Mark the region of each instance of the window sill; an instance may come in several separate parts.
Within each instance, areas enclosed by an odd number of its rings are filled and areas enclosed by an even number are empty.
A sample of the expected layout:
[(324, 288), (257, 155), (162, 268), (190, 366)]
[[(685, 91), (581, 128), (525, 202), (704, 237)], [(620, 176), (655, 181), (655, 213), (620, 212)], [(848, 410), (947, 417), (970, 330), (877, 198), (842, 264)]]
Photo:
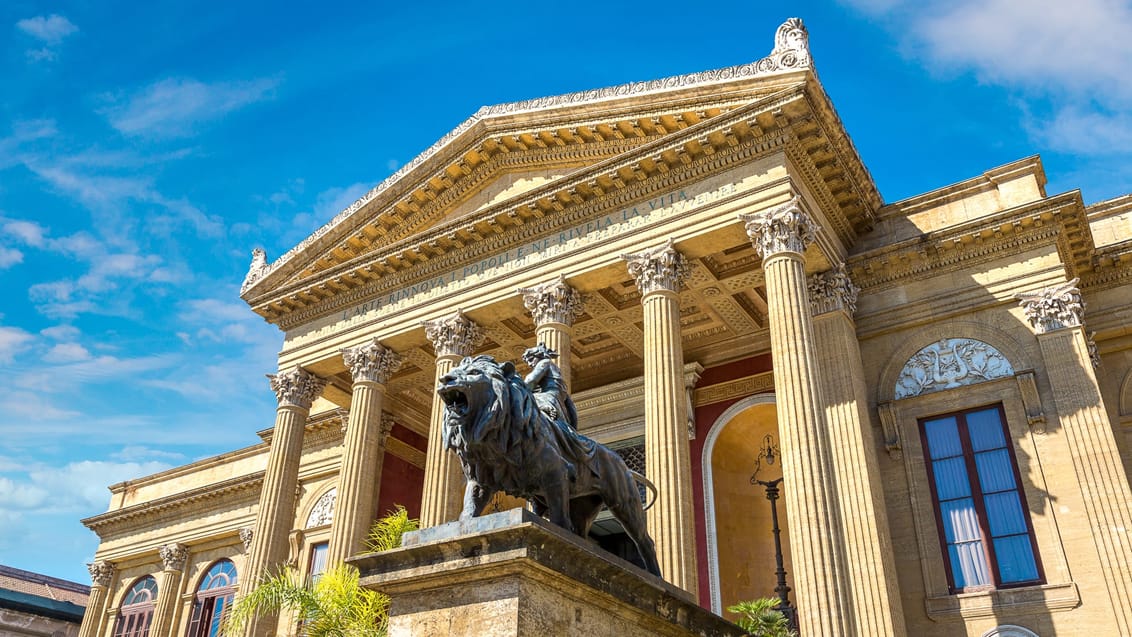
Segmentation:
[(1051, 584), (969, 593), (927, 598), (925, 602), (926, 612), (932, 620), (940, 622), (964, 620), (974, 618), (998, 616), (1004, 613), (1023, 614), (1071, 610), (1080, 604), (1080, 597), (1076, 584), (1071, 583)]

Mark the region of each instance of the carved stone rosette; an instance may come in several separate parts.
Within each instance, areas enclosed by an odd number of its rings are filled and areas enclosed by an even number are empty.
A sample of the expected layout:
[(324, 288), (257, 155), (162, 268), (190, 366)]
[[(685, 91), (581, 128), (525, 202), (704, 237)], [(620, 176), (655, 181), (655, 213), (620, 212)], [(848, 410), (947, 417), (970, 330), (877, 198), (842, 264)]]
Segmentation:
[(327, 380), (314, 375), (295, 365), (292, 369), (267, 376), (279, 402), (279, 406), (294, 406), (309, 409), (314, 400), (320, 396), (322, 391), (327, 384)]
[(524, 305), (534, 318), (536, 325), (544, 325), (550, 323), (557, 323), (572, 326), (574, 322), (584, 312), (584, 304), (582, 296), (579, 292), (567, 284), (564, 276), (560, 276), (558, 280), (532, 288), (521, 288), (517, 291), (523, 296)]
[(673, 247), (673, 242), (670, 238), (664, 245), (635, 254), (622, 255), (622, 259), (627, 261), (629, 274), (635, 278), (638, 289), (644, 295), (660, 291), (678, 292), (690, 273), (687, 259)]
[(816, 225), (810, 217), (801, 207), (799, 197), (795, 196), (788, 202), (772, 209), (757, 213), (740, 215), (740, 219), (745, 222), (747, 234), (760, 257), (764, 259), (785, 252), (804, 253), (806, 247), (816, 239)]
[(843, 264), (839, 264), (836, 268), (811, 276), (808, 282), (808, 288), (812, 312), (814, 316), (840, 310), (844, 310), (851, 316), (856, 312), (856, 303), (860, 289), (853, 284)]
[(1063, 328), (1081, 326), (1083, 321), (1085, 305), (1077, 285), (1079, 279), (1075, 278), (1068, 282), (1047, 287), (1036, 292), (1024, 293), (1017, 295), (1027, 317), (1035, 331), (1040, 334)]
[(243, 552), (247, 553), (250, 551), (252, 542), (254, 537), (254, 530), (246, 527), (239, 529), (238, 534), (245, 551)]
[(179, 543), (168, 543), (160, 547), (159, 551), (159, 555), (165, 570), (178, 571), (182, 570), (189, 554), (188, 547)]
[(385, 384), (389, 378), (401, 365), (402, 359), (396, 352), (380, 344), (376, 338), (370, 342), (351, 348), (346, 348), (341, 350), (345, 363), (350, 372), (355, 383), (365, 381), (381, 384)]
[(483, 342), (485, 335), (481, 327), (463, 315), (462, 311), (458, 311), (452, 315), (442, 318), (423, 322), (428, 340), (432, 343), (438, 357), (447, 356), (468, 356)]
[(116, 567), (109, 562), (103, 561), (96, 561), (87, 565), (94, 586), (109, 587), (116, 572)]

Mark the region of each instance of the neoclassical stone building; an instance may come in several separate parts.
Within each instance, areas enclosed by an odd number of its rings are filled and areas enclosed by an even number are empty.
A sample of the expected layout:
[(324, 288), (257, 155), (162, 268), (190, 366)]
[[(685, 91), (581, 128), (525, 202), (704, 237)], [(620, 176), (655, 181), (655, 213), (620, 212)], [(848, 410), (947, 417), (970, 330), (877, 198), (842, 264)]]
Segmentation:
[[(455, 518), (463, 485), (456, 461), (441, 448), (436, 379), (466, 355), (483, 353), (518, 362), (524, 349), (542, 341), (555, 350), (577, 403), (582, 431), (618, 450), (656, 484), (660, 495), (648, 518), (665, 578), (717, 612), (735, 601), (775, 594), (771, 505), (758, 481), (783, 479), (778, 507), (788, 579), (803, 635), (1132, 635), (1132, 509), (1128, 473), (1132, 461), (1132, 196), (1086, 205), (1078, 191), (1049, 195), (1039, 158), (1026, 158), (907, 200), (885, 204), (812, 68), (805, 29), (794, 19), (779, 28), (771, 55), (748, 65), (484, 108), (270, 265), (258, 250), (241, 293), (252, 309), (286, 334), (271, 385), (279, 400), (275, 421), (252, 446), (113, 487), (109, 511), (83, 521), (101, 537), (83, 635), (209, 636), (233, 595), (282, 562), (312, 573), (358, 552), (371, 520), (398, 503), (432, 526)], [(629, 559), (635, 557), (614, 521), (599, 520), (594, 540)], [(256, 630), (290, 635), (296, 628), (285, 620)]]

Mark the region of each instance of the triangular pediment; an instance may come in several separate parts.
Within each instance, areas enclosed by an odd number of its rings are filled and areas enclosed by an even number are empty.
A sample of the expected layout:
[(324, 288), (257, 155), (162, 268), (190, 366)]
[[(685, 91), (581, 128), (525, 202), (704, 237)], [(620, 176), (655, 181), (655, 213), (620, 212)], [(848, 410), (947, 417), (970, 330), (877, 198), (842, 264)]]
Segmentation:
[(484, 108), (273, 263), (254, 262), (241, 294), (257, 312), (272, 320), (300, 309), (304, 315), (333, 297), (413, 267), (488, 236), (580, 206), (643, 188), (652, 177), (664, 176), (741, 145), (769, 149), (766, 140), (813, 139), (795, 150), (826, 171), (845, 170), (840, 161), (849, 160), (851, 174), (835, 176), (844, 192), (831, 194), (833, 205), (857, 206), (866, 217), (879, 205), (879, 198), (810, 67), (804, 34), (799, 22), (789, 21), (779, 29), (773, 54), (755, 63), (713, 71)]

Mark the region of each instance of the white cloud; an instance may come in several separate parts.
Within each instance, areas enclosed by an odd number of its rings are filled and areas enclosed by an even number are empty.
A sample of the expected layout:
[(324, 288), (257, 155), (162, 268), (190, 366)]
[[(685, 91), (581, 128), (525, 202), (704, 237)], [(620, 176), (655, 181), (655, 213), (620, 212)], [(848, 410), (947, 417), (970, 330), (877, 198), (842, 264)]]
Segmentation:
[(186, 458), (184, 454), (175, 452), (171, 452), (139, 445), (127, 445), (117, 452), (110, 454), (114, 459), (133, 462), (145, 460), (161, 459), (165, 459), (173, 461), (182, 461)]
[(59, 341), (69, 341), (77, 339), (81, 335), (81, 331), (75, 326), (62, 324), (40, 330), (40, 334), (48, 338)]
[(71, 342), (72, 343), (59, 343), (53, 346), (43, 357), (44, 362), (55, 363), (70, 363), (88, 360), (91, 358), (90, 352), (80, 344)]
[(46, 233), (46, 229), (38, 223), (23, 220), (11, 219), (0, 220), (0, 228), (6, 234), (16, 238), (29, 246), (36, 247), (40, 247), (44, 245), (44, 237)]
[(4, 326), (0, 326), (0, 362), (8, 363), (12, 361), (17, 353), (25, 349), (35, 338), (33, 335), (19, 328)]
[(169, 463), (154, 460), (118, 462), (84, 460), (60, 466), (37, 465), (29, 470), (12, 478), (0, 477), (0, 512), (6, 512), (9, 516), (20, 511), (33, 511), (39, 514), (55, 512), (71, 512), (79, 514), (88, 514), (105, 509), (109, 501), (108, 485), (160, 472), (172, 467)]
[(0, 476), (0, 509), (36, 509), (48, 500), (50, 494), (47, 490), (33, 484), (23, 483), (17, 483), (8, 478)]
[(260, 79), (249, 81), (206, 83), (190, 78), (168, 78), (155, 82), (126, 97), (110, 98), (111, 104), (102, 111), (114, 128), (125, 135), (158, 138), (174, 138), (192, 135), (200, 125), (219, 119), (231, 112), (250, 104), (270, 98), (279, 81), (272, 79)]
[(20, 263), (23, 261), (23, 253), (16, 249), (0, 246), (0, 269), (4, 269)]
[(46, 16), (38, 16), (21, 20), (16, 23), (16, 27), (24, 33), (49, 45), (58, 45), (67, 37), (77, 32), (78, 28), (65, 17), (57, 14)]

